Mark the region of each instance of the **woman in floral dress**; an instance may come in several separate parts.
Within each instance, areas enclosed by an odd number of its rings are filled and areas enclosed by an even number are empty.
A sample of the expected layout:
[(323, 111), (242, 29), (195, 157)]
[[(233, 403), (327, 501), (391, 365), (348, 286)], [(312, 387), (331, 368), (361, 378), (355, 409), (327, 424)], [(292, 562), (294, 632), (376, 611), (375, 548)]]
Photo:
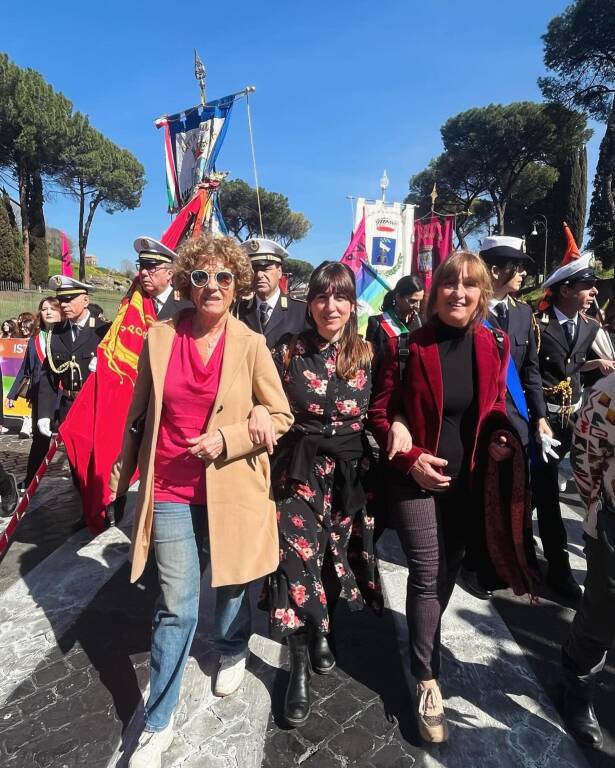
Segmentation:
[[(326, 639), (330, 626), (330, 613), (339, 595), (346, 599), (351, 610), (363, 608), (365, 598), (378, 602), (372, 539), (374, 522), (367, 509), (369, 499), (362, 482), (369, 467), (363, 428), (371, 392), (371, 348), (357, 332), (355, 283), (353, 273), (340, 262), (325, 262), (313, 272), (307, 293), (307, 317), (312, 328), (296, 336), (285, 336), (273, 352), (296, 423), (290, 432), (281, 439), (273, 461), (280, 544), (280, 566), (267, 585), (271, 637), (289, 642), (291, 672), (283, 712), (289, 725), (304, 724), (310, 713), (309, 680), (310, 667), (324, 675), (334, 669), (335, 661)], [(409, 450), (409, 434), (402, 424), (396, 440), (395, 450)], [(353, 533), (359, 542), (354, 560), (348, 547)]]

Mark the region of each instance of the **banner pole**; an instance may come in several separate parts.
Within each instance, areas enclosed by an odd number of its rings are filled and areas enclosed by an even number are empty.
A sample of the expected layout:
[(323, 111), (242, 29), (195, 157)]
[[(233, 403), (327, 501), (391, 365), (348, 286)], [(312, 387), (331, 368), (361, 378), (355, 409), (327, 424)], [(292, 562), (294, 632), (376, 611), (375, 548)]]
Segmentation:
[(49, 449), (35, 475), (18, 504), (5, 529), (0, 536), (0, 563), (8, 549), (19, 524), (25, 515), (29, 504), (42, 479), (46, 473), (49, 466), (59, 446), (62, 442), (60, 435), (55, 435), (52, 439)]

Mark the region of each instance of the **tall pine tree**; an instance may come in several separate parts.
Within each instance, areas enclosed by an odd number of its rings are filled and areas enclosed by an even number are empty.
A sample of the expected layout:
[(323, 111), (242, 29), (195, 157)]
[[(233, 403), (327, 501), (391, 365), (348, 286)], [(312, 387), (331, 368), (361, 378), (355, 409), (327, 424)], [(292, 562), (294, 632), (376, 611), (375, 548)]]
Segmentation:
[(20, 244), (15, 223), (15, 219), (7, 193), (3, 190), (0, 199), (0, 280), (21, 281), (23, 276), (23, 256), (20, 250)]
[(615, 96), (614, 103), (607, 125), (607, 129), (601, 143), (595, 177), (588, 224), (588, 228), (591, 236), (590, 246), (605, 268), (611, 268), (615, 262)]
[(30, 246), (30, 274), (32, 282), (35, 286), (43, 285), (47, 283), (49, 276), (49, 268), (48, 253), (45, 232), (45, 223), (43, 205), (44, 201), (42, 177), (38, 171), (32, 174), (30, 185), (30, 194), (28, 198), (28, 213)]

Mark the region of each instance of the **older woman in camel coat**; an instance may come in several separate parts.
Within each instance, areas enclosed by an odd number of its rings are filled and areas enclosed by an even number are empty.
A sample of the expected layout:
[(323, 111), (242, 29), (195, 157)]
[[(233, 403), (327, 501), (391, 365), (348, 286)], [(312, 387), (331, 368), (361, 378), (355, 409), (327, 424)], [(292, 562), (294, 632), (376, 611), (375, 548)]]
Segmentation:
[(265, 447), (256, 443), (249, 419), (256, 405), (264, 407), (270, 415), (275, 438), (287, 432), (293, 419), (266, 341), (229, 313), (235, 299), (250, 287), (252, 274), (247, 258), (233, 239), (204, 236), (179, 250), (175, 281), (182, 294), (196, 306), (150, 328), (139, 363), (139, 370), (127, 422), (121, 457), (114, 468), (110, 488), (119, 495), (125, 493), (135, 469), (139, 468), (140, 482), (131, 546), (132, 580), (139, 579), (153, 543), (162, 593), (154, 610), (150, 694), (145, 710), (145, 730), (129, 765), (133, 768), (160, 764), (160, 756), (173, 739), (173, 712), (177, 704), (183, 672), (198, 619), (199, 589), (202, 565), (209, 553), (213, 586), (217, 588), (214, 640), (223, 658), (214, 689), (217, 696), (231, 693), (242, 681), (250, 629), (250, 612), (246, 584), (277, 569), (279, 554), (275, 506), (271, 493), (269, 462)]

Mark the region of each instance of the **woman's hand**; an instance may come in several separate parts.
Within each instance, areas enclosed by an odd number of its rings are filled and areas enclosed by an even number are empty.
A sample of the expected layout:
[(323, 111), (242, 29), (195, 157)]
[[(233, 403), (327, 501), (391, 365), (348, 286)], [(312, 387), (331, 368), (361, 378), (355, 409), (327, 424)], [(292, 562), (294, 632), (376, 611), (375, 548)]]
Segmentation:
[(500, 462), (510, 458), (513, 456), (513, 448), (507, 443), (506, 439), (502, 434), (492, 440), (489, 445), (488, 450), (491, 457), (495, 462)]
[(204, 461), (217, 459), (225, 450), (224, 439), (219, 429), (212, 433), (207, 433), (194, 438), (188, 438), (187, 442), (192, 446), (188, 450), (189, 453)]
[(439, 470), (444, 468), (448, 462), (444, 459), (439, 458), (426, 453), (421, 453), (410, 471), (410, 473), (416, 482), (425, 490), (442, 490), (447, 488), (450, 484), (452, 477), (442, 474)]
[(274, 449), (277, 445), (277, 440), (271, 416), (266, 407), (257, 403), (253, 408), (250, 414), (248, 425), (249, 436), (255, 446), (265, 446), (269, 455), (273, 453)]
[(406, 422), (404, 418), (400, 416), (396, 416), (391, 425), (387, 437), (387, 457), (390, 461), (397, 453), (406, 453), (410, 451), (412, 447), (412, 438)]

